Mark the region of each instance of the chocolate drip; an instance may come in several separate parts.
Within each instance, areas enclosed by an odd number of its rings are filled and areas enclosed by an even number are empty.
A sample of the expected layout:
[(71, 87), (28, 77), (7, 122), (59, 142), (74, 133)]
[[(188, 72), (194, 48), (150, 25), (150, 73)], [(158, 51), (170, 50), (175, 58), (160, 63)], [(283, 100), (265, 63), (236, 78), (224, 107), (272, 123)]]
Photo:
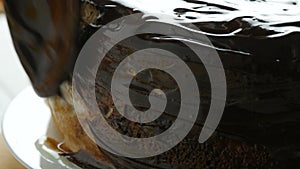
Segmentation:
[(76, 0), (65, 1), (55, 0), (48, 1), (44, 0), (38, 1), (32, 0), (18, 1), (14, 0), (12, 1), (5, 1), (5, 6), (9, 25), (13, 39), (14, 45), (22, 64), (30, 79), (36, 92), (41, 96), (44, 97), (53, 95), (57, 93), (59, 84), (67, 78), (72, 70), (78, 50), (77, 45), (78, 38), (79, 10), (80, 1)]

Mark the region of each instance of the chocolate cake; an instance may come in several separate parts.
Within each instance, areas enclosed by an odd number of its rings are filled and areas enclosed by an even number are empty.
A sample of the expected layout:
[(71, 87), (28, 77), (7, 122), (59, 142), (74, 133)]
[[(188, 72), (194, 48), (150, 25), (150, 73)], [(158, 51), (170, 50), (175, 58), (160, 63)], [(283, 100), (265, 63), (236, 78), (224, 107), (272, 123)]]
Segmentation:
[[(300, 130), (300, 64), (300, 14), (298, 1), (224, 1), (216, 2), (191, 0), (157, 1), (122, 1), (94, 0), (86, 1), (72, 0), (67, 2), (54, 0), (37, 2), (28, 0), (22, 2), (10, 0), (5, 3), (10, 28), (16, 50), (25, 69), (29, 76), (38, 95), (46, 98), (57, 127), (64, 137), (64, 144), (68, 151), (61, 154), (83, 168), (113, 168), (111, 164), (120, 169), (176, 168), (181, 169), (224, 168), (283, 168), (299, 168)], [(113, 74), (120, 62), (130, 54), (141, 49), (140, 44), (147, 44), (143, 47), (157, 47), (169, 50), (181, 57), (195, 75), (201, 95), (200, 111), (195, 125), (185, 139), (169, 151), (153, 157), (143, 158), (129, 158), (116, 155), (103, 149), (88, 137), (78, 121), (74, 107), (72, 92), (72, 75), (77, 56), (86, 41), (105, 24), (121, 17), (136, 13), (150, 14), (149, 12), (172, 15), (174, 22), (194, 24), (207, 36), (220, 56), (226, 75), (227, 93), (226, 105), (221, 122), (212, 136), (204, 143), (198, 143), (198, 137), (207, 116), (211, 101), (211, 88), (208, 75), (201, 60), (195, 58), (188, 47), (176, 39), (168, 38), (158, 34), (143, 34), (123, 40), (111, 49), (99, 67), (95, 84), (98, 106), (110, 125), (120, 133), (132, 137), (141, 138), (152, 137), (165, 131), (176, 119), (180, 97), (180, 92), (175, 81), (166, 73), (153, 69), (138, 73), (130, 86), (132, 104), (139, 110), (146, 110), (150, 107), (147, 98), (152, 89), (160, 88), (172, 98), (161, 117), (150, 123), (142, 124), (130, 121), (121, 115), (114, 106), (110, 87)], [(90, 124), (97, 126), (97, 119)]]

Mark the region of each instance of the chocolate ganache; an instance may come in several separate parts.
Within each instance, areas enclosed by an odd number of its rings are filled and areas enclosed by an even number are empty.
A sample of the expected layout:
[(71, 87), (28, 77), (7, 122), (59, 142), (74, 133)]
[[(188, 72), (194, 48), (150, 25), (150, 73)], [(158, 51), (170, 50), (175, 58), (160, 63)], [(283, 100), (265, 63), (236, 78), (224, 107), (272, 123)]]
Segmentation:
[[(105, 118), (118, 132), (132, 137), (143, 138), (159, 134), (169, 128), (176, 118), (178, 112), (180, 95), (176, 82), (169, 75), (154, 69), (147, 70), (137, 74), (130, 87), (131, 100), (137, 109), (142, 110), (149, 108), (148, 96), (151, 89), (160, 88), (171, 98), (162, 116), (148, 124), (140, 124), (132, 122), (121, 116), (114, 107), (110, 92), (111, 78), (118, 64), (128, 55), (143, 48), (145, 43), (149, 47), (159, 47), (173, 52), (181, 57), (185, 61), (196, 77), (201, 95), (201, 103), (199, 115), (195, 125), (190, 133), (182, 142), (172, 149), (158, 156), (139, 159), (134, 159), (117, 156), (101, 149), (117, 168), (192, 168), (300, 168), (300, 130), (300, 48), (300, 2), (295, 0), (280, 1), (260, 0), (249, 1), (243, 0), (212, 1), (182, 0), (135, 0), (117, 0), (111, 1), (103, 0), (81, 1), (77, 0), (63, 1), (40, 1), (26, 0), (22, 1), (8, 0), (5, 5), (9, 24), (15, 47), (22, 63), (31, 80), (36, 92), (43, 97), (59, 95), (59, 86), (64, 81), (70, 81), (78, 53), (86, 41), (102, 26), (118, 18), (135, 13), (141, 13), (148, 15), (154, 13), (166, 14), (173, 17), (173, 23), (192, 23), (200, 29), (199, 34), (204, 34), (209, 38), (213, 45), (208, 47), (216, 49), (220, 57), (225, 71), (227, 87), (227, 99), (222, 119), (214, 135), (205, 143), (199, 144), (197, 139), (208, 113), (211, 97), (211, 89), (208, 75), (201, 61), (196, 59), (188, 48), (177, 39), (155, 34), (143, 34), (125, 39), (109, 51), (98, 70), (96, 82), (96, 94), (100, 110), (107, 112), (112, 109), (112, 113)], [(82, 164), (81, 159), (87, 159), (81, 153), (65, 155), (79, 165), (97, 168), (88, 164)], [(98, 121), (91, 121), (94, 126)]]

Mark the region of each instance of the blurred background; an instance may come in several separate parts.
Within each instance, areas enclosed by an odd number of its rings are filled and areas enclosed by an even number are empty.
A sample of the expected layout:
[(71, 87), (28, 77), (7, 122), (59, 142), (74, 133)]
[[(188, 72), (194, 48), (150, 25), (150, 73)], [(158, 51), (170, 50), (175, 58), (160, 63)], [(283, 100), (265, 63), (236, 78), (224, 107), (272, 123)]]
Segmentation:
[(3, 8), (2, 4), (2, 0), (0, 0), (0, 159), (1, 169), (25, 169), (10, 153), (7, 146), (4, 141), (1, 134), (2, 130), (2, 122), (3, 116), (6, 110), (13, 98), (27, 86), (30, 85), (29, 80), (19, 61), (15, 51), (13, 45), (8, 26), (5, 14)]
[(30, 85), (29, 80), (19, 61), (16, 53), (14, 49), (7, 22), (5, 15), (3, 11), (0, 6), (0, 63), (0, 126), (1, 132), (2, 122), (2, 118), (5, 111), (12, 99), (23, 89), (27, 86)]

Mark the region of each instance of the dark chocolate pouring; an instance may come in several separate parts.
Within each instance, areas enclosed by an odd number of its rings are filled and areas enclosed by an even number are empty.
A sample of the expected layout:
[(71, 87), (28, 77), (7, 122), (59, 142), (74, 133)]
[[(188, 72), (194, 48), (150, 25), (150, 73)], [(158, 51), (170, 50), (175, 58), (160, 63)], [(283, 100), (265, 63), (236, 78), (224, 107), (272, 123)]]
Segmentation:
[(23, 66), (31, 81), (34, 88), (39, 96), (45, 97), (50, 96), (58, 92), (58, 85), (69, 76), (69, 72), (72, 72), (72, 68), (76, 59), (78, 34), (79, 28), (79, 12), (80, 2), (77, 0), (64, 1), (54, 0), (49, 1), (45, 0), (38, 1), (32, 0), (28, 0), (22, 1), (15, 0), (11, 1), (5, 1), (5, 6), (8, 22), (13, 40), (15, 48)]
[[(185, 140), (173, 149), (156, 157), (144, 159), (132, 159), (116, 156), (104, 151), (112, 160), (118, 168), (257, 168), (300, 168), (300, 47), (300, 10), (299, 1), (294, 0), (282, 1), (259, 1), (231, 0), (221, 1), (171, 0), (149, 0), (139, 1), (123, 0), (109, 1), (105, 0), (83, 1), (73, 1), (69, 4), (63, 1), (57, 3), (58, 9), (49, 7), (52, 1), (43, 1), (50, 10), (36, 10), (36, 15), (24, 15), (25, 6), (32, 7), (36, 5), (35, 1), (24, 1), (20, 3), (10, 0), (5, 3), (8, 19), (16, 49), (23, 64), (36, 90), (40, 96), (47, 96), (57, 94), (58, 85), (71, 74), (77, 51), (91, 35), (103, 25), (122, 16), (131, 14), (135, 12), (141, 12), (146, 14), (158, 12), (174, 16), (174, 22), (191, 22), (198, 26), (202, 33), (207, 35), (220, 55), (225, 71), (228, 89), (228, 93), (226, 105), (222, 120), (213, 137), (203, 144), (196, 142), (210, 104), (210, 86), (206, 72), (203, 68), (202, 63), (189, 56), (182, 58), (189, 66), (196, 76), (201, 92), (201, 108), (197, 122), (194, 128)], [(123, 118), (114, 109), (114, 115), (107, 120), (121, 133), (136, 137), (147, 137), (163, 132), (176, 117), (176, 112), (171, 109), (178, 106), (176, 86), (169, 81), (152, 81), (159, 79), (169, 79), (164, 75), (149, 70), (138, 76), (131, 86), (131, 98), (135, 106), (142, 110), (147, 108), (147, 103), (143, 104), (137, 101), (148, 95), (149, 89), (157, 87), (162, 88), (174, 98), (171, 102), (170, 110), (166, 110), (163, 116), (151, 124), (147, 125), (134, 124)], [(110, 93), (110, 79), (119, 59), (140, 48), (139, 44), (147, 43), (153, 46), (158, 45), (184, 55), (189, 51), (177, 41), (157, 35), (141, 35), (123, 41), (110, 51), (112, 55), (105, 60), (98, 70), (97, 87), (99, 106), (104, 112), (112, 105)], [(40, 26), (37, 22), (32, 22), (32, 16), (39, 16), (43, 21), (48, 20)], [(52, 30), (58, 30), (64, 38), (48, 32)], [(57, 45), (49, 49), (50, 44)], [(144, 128), (151, 132), (144, 133)], [(149, 75), (155, 78), (149, 80)], [(80, 28), (80, 33), (75, 32)], [(82, 8), (79, 10), (79, 2)], [(80, 21), (76, 20), (80, 15)], [(57, 24), (56, 20), (62, 21)], [(48, 24), (49, 30), (45, 29)]]

